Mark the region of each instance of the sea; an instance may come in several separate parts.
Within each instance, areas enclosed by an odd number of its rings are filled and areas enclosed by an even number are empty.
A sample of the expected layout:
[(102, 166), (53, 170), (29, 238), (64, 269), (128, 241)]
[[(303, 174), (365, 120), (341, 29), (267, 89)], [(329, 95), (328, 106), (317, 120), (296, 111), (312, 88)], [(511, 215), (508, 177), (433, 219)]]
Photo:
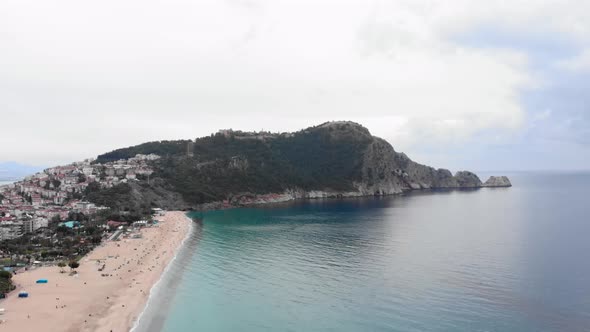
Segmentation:
[(9, 184), (14, 183), (14, 181), (2, 180), (0, 180), (0, 186), (6, 185)]
[(148, 305), (135, 331), (305, 331), (309, 332), (348, 331), (590, 331), (590, 173), (509, 173), (513, 188), (415, 192), (408, 195), (376, 198), (297, 201), (278, 205), (191, 213), (191, 217), (198, 218), (184, 246), (159, 284), (154, 288)]

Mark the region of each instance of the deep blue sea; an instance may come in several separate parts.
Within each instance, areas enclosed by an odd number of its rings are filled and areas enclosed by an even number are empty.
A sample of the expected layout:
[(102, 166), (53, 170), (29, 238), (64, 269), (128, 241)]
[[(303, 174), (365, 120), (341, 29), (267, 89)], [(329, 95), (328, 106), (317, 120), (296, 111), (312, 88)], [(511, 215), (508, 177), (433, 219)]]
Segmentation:
[(590, 331), (590, 173), (514, 173), (509, 175), (513, 183), (513, 188), (426, 192), (382, 198), (302, 201), (283, 205), (217, 211), (192, 215), (202, 218), (152, 299), (138, 330), (159, 331), (299, 331), (316, 332), (339, 331)]

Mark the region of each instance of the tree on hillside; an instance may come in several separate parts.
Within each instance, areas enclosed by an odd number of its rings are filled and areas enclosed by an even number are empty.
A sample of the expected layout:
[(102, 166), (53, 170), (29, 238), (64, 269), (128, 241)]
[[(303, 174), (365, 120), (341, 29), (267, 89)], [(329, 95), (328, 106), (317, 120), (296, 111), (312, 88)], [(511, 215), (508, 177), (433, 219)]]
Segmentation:
[(83, 173), (79, 173), (78, 176), (78, 183), (82, 183), (86, 181), (87, 179), (85, 175)]
[(68, 214), (68, 220), (77, 221), (81, 221), (79, 222), (86, 221), (89, 219), (84, 213), (80, 212), (78, 212), (70, 211)]

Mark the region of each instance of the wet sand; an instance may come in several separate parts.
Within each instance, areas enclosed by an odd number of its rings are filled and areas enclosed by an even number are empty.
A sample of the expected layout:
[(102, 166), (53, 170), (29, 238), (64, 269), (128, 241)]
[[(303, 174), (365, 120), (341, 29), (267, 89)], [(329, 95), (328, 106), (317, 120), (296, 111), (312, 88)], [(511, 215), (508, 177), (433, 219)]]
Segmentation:
[[(145, 306), (152, 286), (160, 279), (161, 275), (180, 247), (183, 240), (189, 232), (191, 220), (182, 212), (167, 212), (158, 227), (144, 228), (140, 239), (120, 239), (120, 241), (108, 241), (80, 260), (77, 276), (69, 276), (69, 267), (63, 268), (67, 273), (60, 273), (60, 267), (43, 267), (15, 275), (13, 280), (18, 287), (4, 300), (0, 301), (0, 307), (5, 309), (4, 315), (0, 315), (0, 320), (4, 321), (0, 326), (1, 331), (129, 331)], [(29, 298), (18, 298), (18, 292), (23, 290), (29, 293)], [(48, 284), (35, 284), (37, 279), (48, 279)], [(98, 270), (105, 264), (103, 272)]]

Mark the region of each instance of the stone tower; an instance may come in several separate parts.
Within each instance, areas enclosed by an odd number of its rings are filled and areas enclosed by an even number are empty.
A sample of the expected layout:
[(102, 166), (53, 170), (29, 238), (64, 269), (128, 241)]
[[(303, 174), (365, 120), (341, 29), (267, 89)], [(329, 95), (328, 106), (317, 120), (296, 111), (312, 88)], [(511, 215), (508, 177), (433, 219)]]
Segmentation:
[(193, 157), (194, 155), (194, 142), (191, 140), (190, 139), (187, 143), (187, 157)]

